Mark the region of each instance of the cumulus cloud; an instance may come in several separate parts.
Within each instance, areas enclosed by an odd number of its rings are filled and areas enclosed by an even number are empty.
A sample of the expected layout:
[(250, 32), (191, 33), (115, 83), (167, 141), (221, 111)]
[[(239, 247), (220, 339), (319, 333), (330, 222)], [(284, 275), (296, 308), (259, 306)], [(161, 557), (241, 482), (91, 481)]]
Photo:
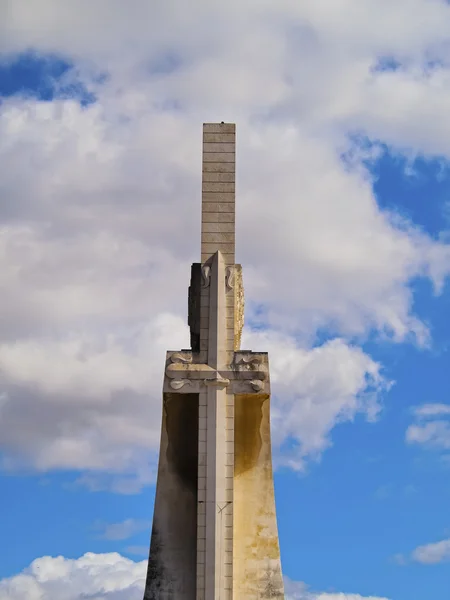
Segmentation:
[[(37, 559), (21, 573), (10, 578), (0, 580), (0, 597), (5, 600), (137, 600), (142, 598), (146, 573), (147, 562), (143, 561), (136, 563), (116, 553), (104, 554), (88, 553), (78, 559), (68, 559), (61, 556), (55, 558), (47, 556)], [(389, 600), (385, 598), (371, 596), (363, 596), (356, 594), (320, 593), (309, 592), (305, 584), (286, 580), (286, 600)]]
[[(373, 421), (380, 408), (380, 394), (388, 388), (380, 366), (357, 345), (373, 332), (397, 342), (429, 343), (428, 327), (413, 312), (412, 280), (428, 277), (438, 293), (450, 269), (450, 246), (377, 204), (368, 163), (376, 159), (380, 142), (410, 153), (449, 156), (446, 99), (450, 91), (448, 44), (450, 6), (438, 0), (359, 1), (336, 0), (332, 8), (324, 3), (230, 1), (226, 7), (200, 0), (188, 9), (182, 0), (148, 3), (142, 0), (68, 4), (43, 0), (37, 9), (26, 0), (19, 0), (0, 17), (0, 50), (10, 63), (24, 50), (65, 59), (73, 68), (54, 84), (56, 96), (51, 102), (18, 95), (3, 100), (0, 109), (0, 429), (4, 468), (69, 469), (84, 471), (77, 481), (94, 489), (112, 488), (129, 494), (151, 480), (159, 438), (160, 394), (165, 349), (188, 346), (185, 318), (189, 263), (199, 258), (201, 121), (225, 119), (238, 123), (237, 255), (244, 268), (247, 303), (248, 340), (254, 350), (271, 350), (274, 403), (274, 429), (279, 463), (301, 469), (331, 444), (333, 426), (360, 414)], [(66, 93), (69, 80), (80, 82), (96, 101), (86, 105)], [(316, 333), (325, 329), (337, 338), (318, 346)], [(363, 148), (354, 142), (354, 132), (371, 142)], [(295, 452), (283, 453), (283, 442), (294, 440)], [(385, 57), (398, 66), (389, 70), (379, 68)]]
[(79, 559), (70, 559), (60, 556), (55, 558), (47, 556), (34, 560), (29, 567), (21, 573), (10, 578), (0, 580), (0, 597), (5, 600), (80, 600), (89, 598), (91, 600), (141, 600), (146, 576), (146, 561), (136, 563), (116, 553), (104, 554), (87, 553)]
[(420, 563), (424, 565), (433, 565), (450, 561), (450, 539), (444, 539), (437, 542), (434, 542), (421, 545), (417, 547), (408, 555), (398, 554), (393, 557), (393, 561), (397, 564), (401, 566), (408, 564), (408, 562), (412, 561)]
[(413, 560), (425, 564), (435, 564), (450, 561), (450, 539), (446, 539), (438, 542), (426, 544), (418, 547), (413, 551), (412, 556)]

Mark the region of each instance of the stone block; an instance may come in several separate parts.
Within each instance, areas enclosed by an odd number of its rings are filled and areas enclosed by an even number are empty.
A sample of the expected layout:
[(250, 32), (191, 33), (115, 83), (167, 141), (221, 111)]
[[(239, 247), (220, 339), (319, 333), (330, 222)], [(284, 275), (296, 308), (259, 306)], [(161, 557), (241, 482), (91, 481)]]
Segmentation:
[(202, 212), (202, 223), (215, 223), (220, 221), (217, 209), (216, 211), (212, 212)]
[(218, 212), (219, 212), (219, 203), (213, 202), (203, 202), (202, 205), (202, 217), (205, 213)]
[(215, 213), (217, 214), (217, 222), (222, 223), (235, 223), (235, 213), (233, 212), (223, 212), (219, 213)]
[(202, 235), (205, 233), (230, 233), (234, 232), (235, 228), (234, 224), (230, 223), (217, 223), (219, 222), (211, 223), (205, 223), (205, 221), (202, 225)]
[(235, 134), (236, 127), (234, 123), (203, 123), (203, 134), (210, 133), (231, 133)]
[(210, 192), (204, 191), (202, 194), (202, 204), (206, 202), (207, 203), (226, 203), (234, 205), (235, 203), (235, 192), (220, 192), (218, 191), (214, 192)]
[(203, 173), (235, 173), (235, 163), (233, 162), (224, 163), (218, 162), (204, 162), (202, 167)]
[(233, 243), (234, 245), (235, 239), (235, 233), (222, 233), (216, 232), (218, 233), (202, 233), (202, 243)]
[(204, 172), (202, 178), (203, 182), (216, 182), (231, 183), (235, 182), (235, 173), (228, 173)]
[(234, 195), (235, 189), (235, 182), (211, 182), (203, 181), (202, 188), (202, 192), (225, 192), (230, 193)]
[[(208, 254), (212, 255), (219, 250), (223, 253), (234, 253), (234, 244), (225, 243), (219, 244), (210, 244), (206, 243), (201, 245), (202, 254)], [(234, 305), (234, 299), (233, 302)]]
[(203, 141), (208, 143), (221, 142), (230, 142), (235, 143), (236, 136), (235, 133), (217, 133), (203, 132)]
[(203, 142), (203, 153), (235, 153), (235, 143), (224, 142), (220, 143), (221, 142), (207, 143)]
[(222, 152), (218, 153), (210, 152), (205, 152), (203, 155), (203, 163), (213, 162), (216, 163), (235, 163), (235, 153), (229, 152)]

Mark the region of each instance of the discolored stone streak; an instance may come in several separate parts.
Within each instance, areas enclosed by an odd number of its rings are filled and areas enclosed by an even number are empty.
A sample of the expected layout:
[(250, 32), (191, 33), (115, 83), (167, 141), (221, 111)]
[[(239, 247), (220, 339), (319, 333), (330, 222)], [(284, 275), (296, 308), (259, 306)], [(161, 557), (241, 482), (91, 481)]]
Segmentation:
[(236, 395), (235, 400), (235, 476), (238, 476), (246, 471), (255, 467), (259, 458), (262, 446), (261, 429), (263, 403), (268, 399), (268, 396), (244, 395)]
[(284, 600), (284, 590), (282, 577), (276, 517), (271, 454), (270, 431), (270, 399), (268, 395), (238, 394), (235, 398), (235, 467), (234, 490), (234, 530), (233, 553), (234, 599), (248, 598), (254, 600), (260, 598)]

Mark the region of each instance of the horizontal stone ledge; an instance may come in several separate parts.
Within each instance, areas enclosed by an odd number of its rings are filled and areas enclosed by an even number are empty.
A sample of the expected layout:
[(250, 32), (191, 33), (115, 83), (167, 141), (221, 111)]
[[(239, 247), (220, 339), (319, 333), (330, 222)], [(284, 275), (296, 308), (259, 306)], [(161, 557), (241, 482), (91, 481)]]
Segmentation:
[(222, 132), (218, 133), (204, 132), (203, 135), (203, 142), (208, 143), (224, 143), (228, 142), (235, 143), (236, 136), (235, 133), (226, 133)]

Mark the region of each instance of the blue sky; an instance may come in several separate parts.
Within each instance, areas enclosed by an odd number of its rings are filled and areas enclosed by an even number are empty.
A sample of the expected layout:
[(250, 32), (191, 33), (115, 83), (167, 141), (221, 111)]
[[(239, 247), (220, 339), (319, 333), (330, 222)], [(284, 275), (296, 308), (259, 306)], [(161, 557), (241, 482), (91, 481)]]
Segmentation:
[(210, 120), (236, 121), (238, 135), (237, 249), (246, 291), (246, 347), (269, 352), (272, 368), (275, 484), (283, 568), (290, 600), (422, 600), (447, 598), (450, 587), (450, 404), (448, 399), (450, 322), (450, 150), (445, 116), (450, 83), (448, 40), (450, 9), (445, 2), (414, 0), (413, 16), (406, 0), (379, 9), (373, 0), (354, 13), (354, 0), (338, 0), (345, 17), (319, 3), (297, 7), (283, 1), (276, 9), (260, 8), (256, 22), (249, 1), (236, 13), (198, 3), (192, 17), (177, 2), (149, 13), (145, 2), (137, 2), (129, 16), (115, 3), (102, 30), (97, 29), (101, 12), (83, 5), (78, 12), (45, 1), (41, 12), (16, 10), (0, 29), (0, 167), (0, 289), (5, 308), (0, 319), (0, 600), (26, 600), (35, 588), (48, 600), (81, 600), (83, 593), (110, 600), (141, 597), (152, 516), (164, 351), (188, 344), (185, 320), (190, 263), (197, 260), (199, 241), (201, 123)]

